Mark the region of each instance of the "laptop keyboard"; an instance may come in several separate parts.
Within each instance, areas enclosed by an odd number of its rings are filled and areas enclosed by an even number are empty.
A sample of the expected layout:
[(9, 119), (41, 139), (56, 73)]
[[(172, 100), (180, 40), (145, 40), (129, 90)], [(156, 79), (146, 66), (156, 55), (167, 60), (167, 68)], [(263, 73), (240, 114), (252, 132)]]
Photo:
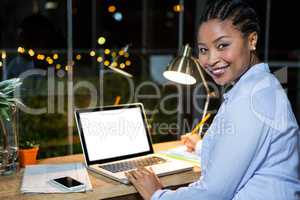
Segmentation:
[(162, 158), (154, 156), (152, 157), (148, 157), (132, 160), (121, 162), (110, 164), (98, 166), (101, 168), (109, 171), (113, 173), (121, 172), (122, 171), (126, 171), (138, 168), (139, 167), (144, 167), (162, 163), (166, 162), (166, 160)]

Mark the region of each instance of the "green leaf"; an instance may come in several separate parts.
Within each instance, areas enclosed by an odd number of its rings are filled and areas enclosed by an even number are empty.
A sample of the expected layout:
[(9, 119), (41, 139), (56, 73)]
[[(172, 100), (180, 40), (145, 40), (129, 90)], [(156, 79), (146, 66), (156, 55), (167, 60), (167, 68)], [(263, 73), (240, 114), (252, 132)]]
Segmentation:
[(14, 91), (15, 91), (17, 87), (19, 87), (22, 83), (21, 79), (17, 78), (12, 78), (14, 79), (3, 80), (5, 81), (0, 82), (0, 117), (8, 121), (10, 121), (11, 107), (16, 105), (18, 104), (23, 105), (20, 100), (14, 97)]
[(0, 113), (2, 117), (3, 118), (8, 121), (10, 121), (10, 118), (8, 113), (8, 109), (0, 109)]
[(4, 106), (5, 107), (9, 107), (10, 105), (10, 103), (2, 101), (0, 101), (0, 107)]

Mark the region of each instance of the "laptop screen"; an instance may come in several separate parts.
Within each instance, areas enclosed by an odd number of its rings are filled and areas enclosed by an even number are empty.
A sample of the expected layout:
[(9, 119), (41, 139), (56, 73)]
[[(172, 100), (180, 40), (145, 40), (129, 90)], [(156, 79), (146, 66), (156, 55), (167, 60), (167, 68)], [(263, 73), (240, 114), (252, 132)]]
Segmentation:
[(148, 152), (153, 152), (150, 140), (143, 110), (141, 104), (134, 104), (130, 106), (114, 106), (88, 110), (80, 110), (76, 112), (76, 116), (81, 136), (81, 141), (83, 145), (86, 157), (90, 164), (99, 161), (113, 161), (115, 157), (119, 159), (123, 158), (132, 157)]

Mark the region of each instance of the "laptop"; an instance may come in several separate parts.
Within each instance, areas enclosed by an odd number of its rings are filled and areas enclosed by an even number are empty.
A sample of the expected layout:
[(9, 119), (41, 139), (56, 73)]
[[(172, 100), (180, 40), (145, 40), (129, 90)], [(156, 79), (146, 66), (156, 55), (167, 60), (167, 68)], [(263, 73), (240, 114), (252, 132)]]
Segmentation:
[(139, 167), (145, 167), (147, 168), (151, 166), (155, 173), (159, 176), (190, 170), (193, 168), (193, 164), (165, 156), (154, 154), (143, 105), (139, 103), (109, 106), (95, 108), (79, 109), (75, 111), (75, 117), (79, 133), (80, 139), (87, 168), (95, 172), (111, 178), (127, 185), (129, 182), (124, 172), (133, 170)]

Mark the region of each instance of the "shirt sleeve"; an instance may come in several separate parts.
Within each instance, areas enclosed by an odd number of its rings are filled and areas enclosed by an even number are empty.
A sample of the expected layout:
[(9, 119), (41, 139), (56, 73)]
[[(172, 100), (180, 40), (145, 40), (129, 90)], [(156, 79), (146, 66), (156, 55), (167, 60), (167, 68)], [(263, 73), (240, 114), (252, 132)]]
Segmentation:
[(201, 154), (202, 144), (202, 140), (199, 140), (196, 145), (195, 149), (195, 153), (201, 158)]
[(237, 102), (228, 106), (225, 106), (225, 109), (212, 124), (206, 137), (210, 137), (214, 142), (207, 146), (202, 146), (209, 149), (203, 149), (202, 156), (206, 156), (205, 171), (203, 168), (202, 170), (200, 179), (196, 182), (187, 187), (182, 187), (176, 190), (157, 190), (152, 197), (152, 200), (179, 200), (186, 199), (197, 200), (201, 199), (206, 200), (214, 200), (218, 199), (227, 200), (231, 200), (234, 196), (238, 186), (244, 176), (259, 148), (260, 142), (266, 136), (267, 128), (263, 122), (259, 120), (255, 114), (251, 109), (249, 98), (242, 98)]

